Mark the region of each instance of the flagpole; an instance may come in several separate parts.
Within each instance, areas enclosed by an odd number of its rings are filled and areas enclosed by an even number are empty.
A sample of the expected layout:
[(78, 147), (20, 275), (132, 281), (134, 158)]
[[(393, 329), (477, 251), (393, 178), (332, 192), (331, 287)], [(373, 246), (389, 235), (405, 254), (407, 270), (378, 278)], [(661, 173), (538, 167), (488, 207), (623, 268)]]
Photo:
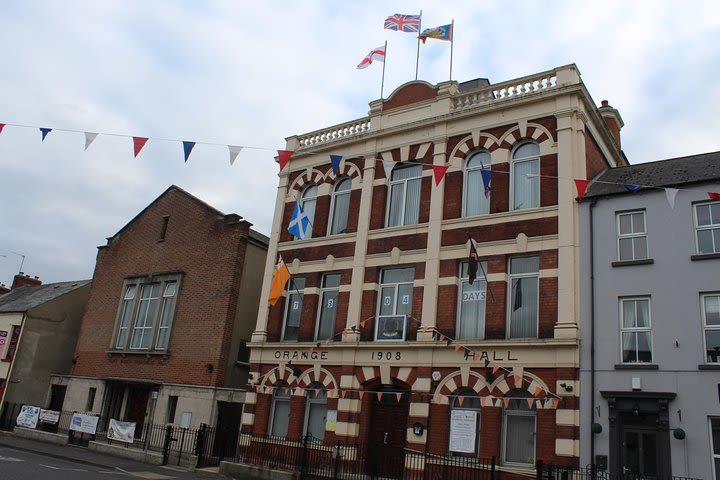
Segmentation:
[[(420, 39), (418, 35), (417, 42), (416, 64), (415, 80), (418, 80), (419, 59)], [(420, 10), (420, 22), (418, 28), (418, 33), (422, 33), (422, 10)]]
[(450, 68), (450, 76), (449, 80), (452, 80), (452, 61), (453, 57), (454, 39), (454, 20), (453, 18), (451, 25), (451, 39), (450, 37), (451, 45)]
[(387, 41), (386, 39), (384, 49), (385, 53), (383, 63), (382, 77), (381, 84), (381, 91), (380, 98), (382, 101), (383, 97), (384, 83), (385, 70), (385, 66), (387, 59)]
[(470, 235), (469, 231), (465, 231), (470, 241), (472, 250), (475, 253), (478, 265), (486, 282), (486, 289), (489, 294), (491, 299), (491, 303), (495, 303), (494, 295), (493, 294), (488, 281), (487, 276), (481, 262), (479, 260), (479, 256), (476, 249), (474, 242), (471, 235)]

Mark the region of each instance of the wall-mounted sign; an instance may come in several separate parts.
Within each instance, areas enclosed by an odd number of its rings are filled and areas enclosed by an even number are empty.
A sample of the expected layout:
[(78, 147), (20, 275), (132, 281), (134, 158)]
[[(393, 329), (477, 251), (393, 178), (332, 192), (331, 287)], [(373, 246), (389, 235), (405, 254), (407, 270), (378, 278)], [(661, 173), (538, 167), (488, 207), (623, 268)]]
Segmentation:
[[(488, 351), (482, 350), (484, 351), (475, 351), (473, 352), (479, 356), (478, 361), (484, 360), (493, 361), (517, 361), (518, 358), (513, 357), (511, 351)], [(473, 360), (473, 353), (465, 349), (464, 354), (465, 360)]]
[(71, 422), (69, 429), (83, 433), (86, 433), (94, 435), (96, 433), (99, 417), (97, 416), (79, 413), (74, 413), (72, 417)]
[(278, 360), (328, 360), (328, 351), (299, 351), (279, 350), (274, 351), (274, 358)]
[(465, 410), (453, 409), (451, 412), (449, 450), (453, 452), (468, 453), (475, 453), (475, 439), (477, 435), (477, 412), (472, 410)]
[(41, 408), (27, 405), (23, 405), (19, 414), (16, 420), (16, 424), (19, 426), (32, 429), (36, 428), (39, 419), (40, 409)]

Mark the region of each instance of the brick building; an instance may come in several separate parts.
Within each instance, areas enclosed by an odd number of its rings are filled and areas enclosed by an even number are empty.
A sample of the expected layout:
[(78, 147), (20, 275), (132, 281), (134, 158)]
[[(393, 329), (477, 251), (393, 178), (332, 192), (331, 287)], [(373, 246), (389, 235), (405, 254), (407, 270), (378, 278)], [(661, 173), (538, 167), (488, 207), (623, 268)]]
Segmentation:
[(137, 422), (136, 437), (141, 437), (146, 422), (197, 427), (200, 423), (234, 425), (237, 432), (247, 383), (248, 362), (246, 343), (250, 337), (257, 308), (268, 239), (250, 228), (252, 224), (235, 214), (224, 214), (176, 186), (171, 186), (99, 248), (93, 281), (77, 344), (71, 376), (56, 376), (52, 381), (59, 386), (66, 386), (63, 410), (93, 412), (101, 415), (100, 429), (112, 418)]
[[(579, 256), (578, 209), (573, 179), (590, 179), (604, 169), (627, 163), (620, 149), (621, 115), (605, 102), (598, 108), (586, 89), (574, 64), (493, 85), (482, 79), (461, 83), (451, 81), (433, 85), (418, 80), (401, 86), (386, 99), (371, 102), (368, 117), (287, 139), (287, 148), (295, 153), (281, 172), (259, 312), (251, 346), (251, 369), (256, 392), (248, 395), (241, 431), (248, 436), (268, 435), (296, 439), (308, 433), (326, 443), (341, 442), (376, 450), (366, 468), (381, 475), (402, 463), (401, 448), (485, 459), (494, 457), (504, 475), (529, 473), (537, 460), (577, 466), (579, 457)], [(266, 303), (277, 255), (282, 255), (293, 276), (283, 297), (272, 308)], [(293, 239), (287, 229), (297, 199), (312, 222), (311, 239)], [(477, 248), (481, 269), (471, 284), (468, 271), (471, 238)], [(333, 173), (329, 155), (342, 155), (338, 173)], [(483, 179), (489, 177), (492, 191), (486, 196)], [(437, 185), (435, 178), (447, 169)]]

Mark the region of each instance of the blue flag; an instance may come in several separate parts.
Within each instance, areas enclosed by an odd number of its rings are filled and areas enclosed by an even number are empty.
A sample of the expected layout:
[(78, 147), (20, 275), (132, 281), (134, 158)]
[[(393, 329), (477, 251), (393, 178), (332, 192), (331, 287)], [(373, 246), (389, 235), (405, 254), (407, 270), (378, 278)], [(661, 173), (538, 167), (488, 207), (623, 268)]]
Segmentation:
[(625, 187), (625, 189), (630, 192), (634, 192), (638, 191), (641, 187), (639, 185), (631, 184), (627, 184), (623, 186)]
[(42, 139), (43, 143), (46, 137), (52, 130), (51, 128), (40, 128), (42, 135)]
[(191, 152), (194, 147), (196, 143), (197, 142), (183, 141), (183, 145), (185, 162), (187, 162)]
[(295, 209), (289, 223), (288, 232), (296, 238), (302, 240), (309, 238), (309, 231), (310, 223), (309, 219), (298, 202), (296, 201)]
[(492, 192), (492, 188), (490, 184), (492, 176), (492, 171), (488, 169), (481, 169), (481, 174), (483, 182), (484, 188), (485, 198), (489, 198), (490, 193)]
[(342, 156), (340, 155), (335, 155), (331, 154), (330, 156), (332, 167), (332, 169), (335, 174), (339, 173), (339, 166), (341, 159), (342, 161)]

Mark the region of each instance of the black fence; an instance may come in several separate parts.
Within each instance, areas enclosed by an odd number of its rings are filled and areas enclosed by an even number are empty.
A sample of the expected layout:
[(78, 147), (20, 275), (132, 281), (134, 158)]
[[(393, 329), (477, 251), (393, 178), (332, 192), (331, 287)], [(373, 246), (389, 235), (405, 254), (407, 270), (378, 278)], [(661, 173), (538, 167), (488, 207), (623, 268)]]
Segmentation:
[(626, 473), (622, 475), (618, 475), (612, 474), (605, 470), (601, 470), (596, 468), (573, 468), (548, 464), (538, 461), (536, 467), (536, 479), (541, 480), (702, 480), (689, 477), (672, 476), (662, 475), (647, 475), (635, 473)]

